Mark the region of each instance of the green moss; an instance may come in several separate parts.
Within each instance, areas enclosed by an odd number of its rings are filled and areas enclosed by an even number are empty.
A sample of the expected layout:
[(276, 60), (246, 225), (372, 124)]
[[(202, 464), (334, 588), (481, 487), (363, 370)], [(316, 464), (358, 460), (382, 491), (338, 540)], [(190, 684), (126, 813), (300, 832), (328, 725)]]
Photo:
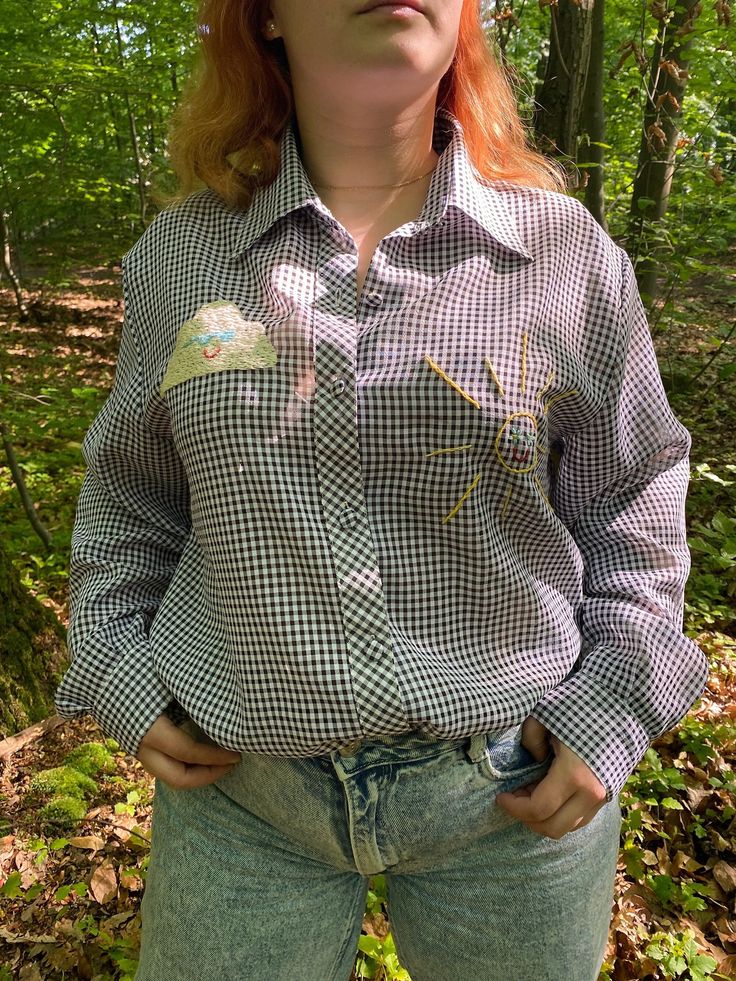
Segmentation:
[(130, 780), (118, 775), (110, 777), (108, 784), (113, 785), (122, 792), (127, 793), (134, 790), (141, 791), (140, 783)]
[(53, 711), (53, 694), (55, 690), (51, 679), (66, 659), (62, 626), (51, 611), (44, 606), (22, 585), (19, 573), (11, 561), (4, 547), (0, 544), (0, 650), (3, 656), (0, 672), (0, 728), (9, 734), (15, 733), (49, 716)]
[(29, 787), (30, 793), (46, 796), (57, 794), (74, 797), (80, 800), (85, 796), (95, 794), (98, 789), (97, 784), (88, 776), (71, 766), (62, 766), (41, 771), (33, 777)]
[(52, 824), (67, 827), (72, 827), (84, 818), (86, 811), (85, 803), (79, 797), (59, 795), (52, 798), (41, 810), (40, 815), (42, 819)]
[(68, 754), (64, 761), (66, 765), (71, 767), (90, 777), (102, 772), (109, 774), (114, 773), (116, 769), (116, 764), (111, 752), (100, 742), (87, 742), (77, 747)]

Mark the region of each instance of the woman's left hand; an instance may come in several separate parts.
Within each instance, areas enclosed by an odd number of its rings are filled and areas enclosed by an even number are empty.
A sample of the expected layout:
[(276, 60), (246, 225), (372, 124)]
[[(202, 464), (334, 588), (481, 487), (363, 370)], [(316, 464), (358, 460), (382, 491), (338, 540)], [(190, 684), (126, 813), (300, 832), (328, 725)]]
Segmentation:
[(495, 800), (501, 808), (537, 833), (555, 839), (588, 824), (605, 802), (606, 789), (585, 762), (535, 719), (528, 717), (522, 725), (522, 744), (538, 761), (545, 758), (548, 744), (553, 748), (554, 756), (550, 769), (543, 778), (512, 791), (499, 794)]

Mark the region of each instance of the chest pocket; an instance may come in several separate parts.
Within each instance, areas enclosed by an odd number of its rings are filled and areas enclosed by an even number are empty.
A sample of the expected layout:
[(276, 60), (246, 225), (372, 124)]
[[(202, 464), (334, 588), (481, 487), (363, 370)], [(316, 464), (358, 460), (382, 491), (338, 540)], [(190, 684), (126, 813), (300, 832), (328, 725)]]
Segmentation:
[(266, 334), (263, 322), (246, 320), (236, 305), (227, 301), (216, 301), (200, 308), (194, 317), (183, 324), (178, 333), (174, 350), (168, 364), (160, 389), (161, 397), (171, 388), (193, 378), (226, 370), (239, 369), (274, 368), (278, 359), (276, 349)]
[(182, 456), (195, 466), (200, 455), (205, 457), (236, 442), (240, 448), (270, 446), (303, 424), (310, 409), (315, 385), (309, 334), (290, 315), (262, 320), (246, 319), (234, 302), (216, 301), (200, 308), (192, 319), (185, 322), (180, 329), (160, 387), (160, 394), (168, 403), (174, 437)]

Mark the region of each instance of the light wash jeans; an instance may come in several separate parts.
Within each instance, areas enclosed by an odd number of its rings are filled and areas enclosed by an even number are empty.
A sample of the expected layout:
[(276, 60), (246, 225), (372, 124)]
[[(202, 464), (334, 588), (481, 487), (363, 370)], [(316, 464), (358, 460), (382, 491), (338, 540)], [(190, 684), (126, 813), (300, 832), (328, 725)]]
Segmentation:
[[(152, 821), (152, 847), (142, 907), (141, 958), (135, 981), (348, 981), (353, 966), (370, 875), (385, 871), (391, 927), (399, 957), (414, 981), (596, 981), (602, 961), (610, 922), (621, 818), (618, 800), (604, 805), (589, 824), (556, 840), (536, 834), (495, 806), (496, 795), (544, 776), (552, 756), (537, 764), (520, 743), (521, 726), (460, 741), (439, 741), (417, 732), (368, 740), (323, 757), (283, 758), (244, 753), (241, 762), (213, 785), (179, 791), (156, 779)], [(189, 733), (208, 739), (192, 722), (187, 723)]]

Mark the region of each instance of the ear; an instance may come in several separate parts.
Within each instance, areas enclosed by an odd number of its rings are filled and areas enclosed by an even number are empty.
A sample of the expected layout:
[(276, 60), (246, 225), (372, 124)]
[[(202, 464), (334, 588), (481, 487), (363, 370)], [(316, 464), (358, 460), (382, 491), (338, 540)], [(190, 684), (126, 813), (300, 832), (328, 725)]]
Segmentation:
[(261, 30), (264, 38), (269, 41), (283, 37), (277, 23), (273, 15), (270, 15)]

